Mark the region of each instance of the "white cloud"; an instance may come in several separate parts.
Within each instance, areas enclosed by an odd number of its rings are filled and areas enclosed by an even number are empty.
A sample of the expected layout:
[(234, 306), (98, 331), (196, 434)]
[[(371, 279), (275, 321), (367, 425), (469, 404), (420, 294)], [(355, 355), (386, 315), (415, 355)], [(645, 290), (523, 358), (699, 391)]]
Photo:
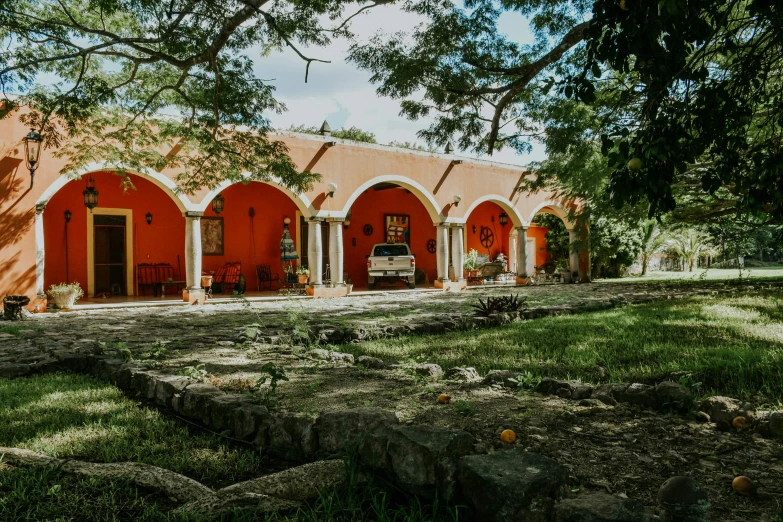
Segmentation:
[[(287, 105), (288, 111), (280, 115), (271, 115), (270, 119), (275, 127), (285, 129), (292, 125), (320, 126), (325, 118), (333, 129), (355, 126), (375, 134), (380, 144), (395, 141), (421, 142), (415, 133), (431, 124), (429, 119), (412, 121), (399, 115), (400, 110), (399, 101), (377, 95), (369, 73), (345, 62), (348, 46), (345, 41), (338, 41), (326, 48), (300, 49), (308, 57), (331, 60), (329, 64), (311, 63), (308, 82), (304, 82), (306, 64), (290, 49), (256, 60), (256, 71), (260, 78), (273, 79), (270, 83), (276, 87), (276, 97)], [(371, 10), (354, 20), (353, 29), (360, 42), (366, 41), (377, 32), (392, 33), (411, 30), (421, 20), (416, 16), (402, 12), (394, 6), (383, 6)], [(518, 43), (531, 43), (533, 38), (528, 29), (526, 19), (517, 13), (506, 13), (501, 17), (499, 28)], [(522, 156), (511, 150), (496, 152), (491, 159), (501, 162), (522, 165), (545, 157), (543, 147), (534, 145), (533, 153)], [(476, 156), (465, 151), (464, 156)]]

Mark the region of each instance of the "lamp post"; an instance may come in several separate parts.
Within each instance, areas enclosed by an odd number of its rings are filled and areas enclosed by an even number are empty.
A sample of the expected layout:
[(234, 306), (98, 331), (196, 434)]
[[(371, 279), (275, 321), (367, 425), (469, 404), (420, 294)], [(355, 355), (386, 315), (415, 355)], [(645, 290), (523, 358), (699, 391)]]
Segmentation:
[(24, 139), (25, 159), (26, 165), (30, 172), (31, 180), (30, 188), (32, 188), (36, 169), (40, 159), (41, 146), (43, 139), (40, 133), (33, 130), (32, 129)]

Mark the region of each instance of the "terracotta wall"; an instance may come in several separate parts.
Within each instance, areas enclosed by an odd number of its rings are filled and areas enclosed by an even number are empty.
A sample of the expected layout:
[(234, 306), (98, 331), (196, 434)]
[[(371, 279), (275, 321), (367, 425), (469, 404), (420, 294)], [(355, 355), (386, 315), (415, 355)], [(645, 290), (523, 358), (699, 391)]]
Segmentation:
[[(427, 252), (427, 242), (435, 237), (436, 230), (432, 220), (425, 208), (415, 195), (399, 187), (378, 191), (370, 189), (361, 195), (353, 204), (349, 228), (344, 230), (344, 262), (345, 270), (356, 287), (367, 287), (366, 255), (370, 254), (373, 245), (384, 242), (384, 214), (408, 214), (411, 220), (411, 251), (416, 257), (417, 268), (425, 271), (431, 284), (437, 277), (437, 267), (435, 254)], [(364, 224), (370, 224), (373, 228), (372, 235), (366, 236), (363, 232)], [(353, 239), (357, 241), (353, 247)]]
[(545, 264), (547, 261), (548, 254), (546, 250), (546, 245), (545, 236), (548, 228), (535, 225), (531, 225), (527, 231), (527, 238), (536, 238), (535, 266), (539, 266)]
[[(513, 225), (510, 220), (505, 227), (501, 226), (499, 222), (499, 216), (502, 210), (497, 204), (490, 202), (485, 202), (474, 208), (467, 220), (466, 229), (465, 246), (466, 252), (476, 248), (479, 254), (489, 254), (492, 261), (502, 252), (509, 259), (509, 234), (513, 229)], [(481, 244), (480, 237), (482, 227), (487, 227), (494, 233), (494, 242), (489, 249)], [(476, 229), (475, 234), (473, 230), (474, 225)]]
[[(132, 226), (126, 228), (126, 233), (134, 233), (134, 259), (128, 261), (135, 263), (170, 263), (178, 271), (178, 255), (180, 278), (184, 281), (184, 264), (185, 220), (177, 206), (167, 194), (150, 182), (138, 176), (130, 176), (136, 189), (123, 190), (120, 184), (120, 176), (108, 173), (94, 173), (95, 186), (99, 193), (99, 207), (93, 212), (99, 212), (101, 208), (113, 208), (130, 209), (134, 212)], [(65, 227), (64, 212), (69, 209), (73, 215), (68, 227), (68, 261), (70, 282), (78, 281), (86, 293), (88, 288), (87, 273), (87, 214), (89, 210), (84, 206), (82, 192), (86, 186), (83, 180), (68, 182), (47, 204), (44, 214), (44, 232), (46, 257), (44, 277), (45, 287), (66, 281), (65, 258)], [(148, 211), (153, 214), (152, 224), (148, 225), (145, 217)]]
[[(291, 220), (290, 230), (292, 237), (296, 243), (297, 207), (289, 197), (272, 186), (257, 182), (233, 185), (222, 192), (224, 199), (224, 209), (218, 217), (223, 218), (224, 236), (224, 255), (203, 255), (202, 260), (202, 269), (208, 272), (217, 270), (228, 262), (240, 261), (242, 265), (242, 273), (247, 277), (247, 291), (255, 291), (257, 287), (255, 265), (270, 265), (271, 273), (276, 273), (283, 278), (279, 247), (283, 232), (284, 218), (288, 216)], [(252, 206), (256, 210), (251, 234), (251, 219), (248, 212)], [(210, 205), (205, 213), (205, 217), (216, 217)]]

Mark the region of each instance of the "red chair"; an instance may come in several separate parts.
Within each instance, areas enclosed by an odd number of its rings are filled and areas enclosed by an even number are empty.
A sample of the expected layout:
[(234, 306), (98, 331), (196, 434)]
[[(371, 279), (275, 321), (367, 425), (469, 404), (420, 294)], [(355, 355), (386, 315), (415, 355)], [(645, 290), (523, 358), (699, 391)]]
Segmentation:
[(241, 262), (230, 262), (221, 267), (214, 275), (213, 284), (221, 284), (221, 293), (226, 293), (226, 291), (233, 292), (234, 286), (238, 283), (241, 270)]
[(148, 263), (141, 263), (137, 265), (137, 283), (140, 290), (145, 286), (149, 286), (154, 288), (155, 283), (158, 281), (157, 276), (157, 271), (155, 266)]

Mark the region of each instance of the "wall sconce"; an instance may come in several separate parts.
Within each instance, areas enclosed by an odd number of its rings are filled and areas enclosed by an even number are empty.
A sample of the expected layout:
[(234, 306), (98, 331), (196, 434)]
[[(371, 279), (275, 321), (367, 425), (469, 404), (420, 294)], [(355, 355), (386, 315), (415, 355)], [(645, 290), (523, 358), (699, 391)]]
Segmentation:
[(70, 222), (72, 215), (71, 211), (70, 210), (66, 210), (64, 213), (65, 222), (68, 223)]
[(327, 193), (329, 197), (334, 197), (334, 195), (338, 187), (336, 183), (332, 182), (330, 182), (327, 186)]
[(99, 192), (95, 189), (93, 177), (91, 173), (87, 181), (87, 188), (83, 192), (84, 201), (84, 205), (92, 211), (96, 207), (98, 206), (98, 196)]
[(145, 217), (148, 225), (152, 225), (151, 224), (153, 218), (153, 215), (149, 212), (148, 212)]
[(351, 220), (347, 219), (344, 221), (343, 228), (346, 229), (350, 226), (350, 221)]
[(283, 219), (285, 225), (289, 225), (291, 223), (291, 219), (287, 217), (285, 217), (284, 220)]
[(40, 153), (42, 141), (42, 135), (32, 129), (24, 139), (25, 156), (26, 166), (30, 172), (31, 180), (31, 184), (30, 186), (32, 189), (35, 172), (40, 158)]
[(454, 194), (453, 199), (453, 206), (457, 208), (462, 199), (462, 196), (459, 194)]
[(212, 209), (216, 214), (220, 214), (224, 210), (224, 206), (225, 200), (222, 194), (218, 194), (212, 201)]
[(499, 221), (501, 225), (501, 226), (505, 227), (508, 222), (508, 215), (504, 212), (506, 211), (501, 211), (500, 215), (499, 216)]
[(472, 228), (472, 232), (475, 234), (477, 232), (477, 228), (476, 225), (473, 225)]

